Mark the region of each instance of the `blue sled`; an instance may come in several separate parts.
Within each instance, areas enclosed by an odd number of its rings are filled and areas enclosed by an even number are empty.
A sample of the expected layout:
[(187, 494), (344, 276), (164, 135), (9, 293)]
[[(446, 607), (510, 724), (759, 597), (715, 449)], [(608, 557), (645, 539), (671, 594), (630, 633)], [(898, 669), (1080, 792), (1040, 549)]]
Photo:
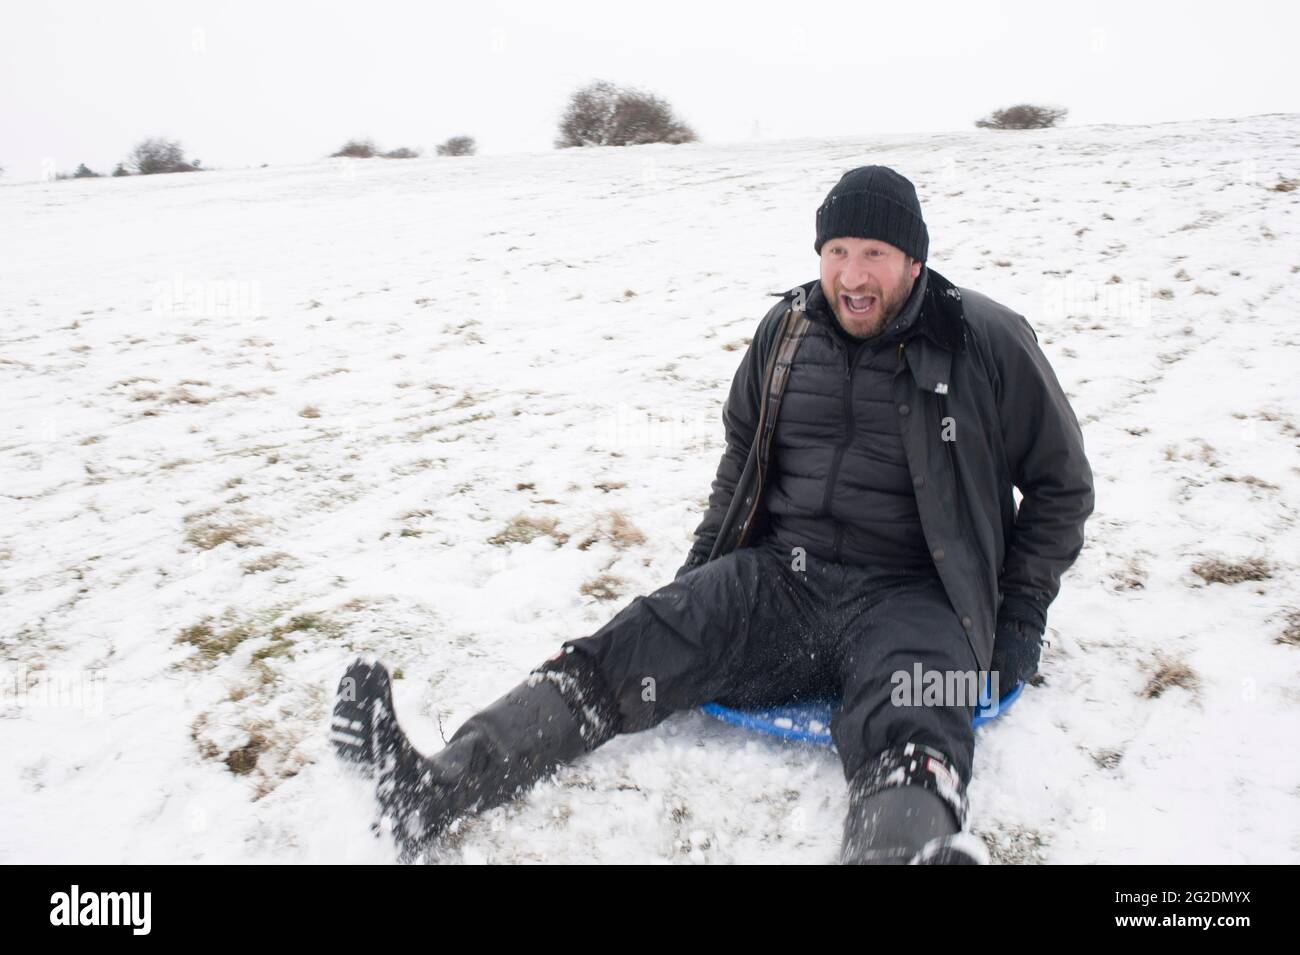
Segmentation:
[[(833, 709), (839, 702), (834, 700), (822, 700), (806, 703), (750, 710), (734, 709), (715, 702), (704, 705), (701, 710), (720, 720), (747, 729), (771, 735), (788, 740), (811, 743), (831, 749), (835, 748), (830, 732), (830, 722)], [(977, 710), (972, 723), (976, 728), (995, 719), (1007, 710), (1021, 694), (1024, 684), (1017, 684), (997, 702), (991, 702)]]

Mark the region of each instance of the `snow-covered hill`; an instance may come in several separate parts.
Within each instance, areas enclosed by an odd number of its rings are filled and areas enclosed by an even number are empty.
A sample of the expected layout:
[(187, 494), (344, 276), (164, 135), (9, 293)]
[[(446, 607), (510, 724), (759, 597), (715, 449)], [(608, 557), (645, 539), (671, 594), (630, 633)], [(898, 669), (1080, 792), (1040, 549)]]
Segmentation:
[[(1300, 114), (1161, 125), (573, 151), (460, 159), (329, 161), (290, 167), (0, 186), (0, 753), (0, 862), (390, 862), (368, 831), (369, 794), (335, 766), (326, 737), (331, 694), (347, 660), (364, 649), (400, 668), (398, 711), (426, 751), (572, 636), (592, 633), (631, 598), (667, 583), (688, 549), (722, 446), (720, 406), (748, 338), (776, 292), (816, 277), (812, 212), (842, 172), (861, 163), (887, 163), (916, 182), (932, 237), (930, 266), (1028, 316), (1082, 419), (1098, 490), (1086, 547), (1051, 610), (1043, 682), (978, 738), (971, 821), (1000, 862), (1300, 862), (1300, 534), (1300, 191)], [(463, 824), (438, 853), (443, 861), (833, 862), (848, 793), (833, 754), (746, 735), (698, 713), (679, 713), (652, 731), (617, 738), (516, 803)]]

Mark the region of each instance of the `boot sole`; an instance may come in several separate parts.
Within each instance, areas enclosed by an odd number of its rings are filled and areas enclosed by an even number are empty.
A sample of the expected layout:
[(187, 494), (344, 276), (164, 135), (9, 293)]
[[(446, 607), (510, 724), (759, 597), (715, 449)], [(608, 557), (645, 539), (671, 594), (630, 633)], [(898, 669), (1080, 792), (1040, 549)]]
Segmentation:
[(337, 757), (353, 774), (368, 778), (375, 777), (385, 736), (392, 722), (394, 711), (389, 673), (382, 664), (356, 660), (348, 669), (340, 680), (331, 719), (329, 736)]

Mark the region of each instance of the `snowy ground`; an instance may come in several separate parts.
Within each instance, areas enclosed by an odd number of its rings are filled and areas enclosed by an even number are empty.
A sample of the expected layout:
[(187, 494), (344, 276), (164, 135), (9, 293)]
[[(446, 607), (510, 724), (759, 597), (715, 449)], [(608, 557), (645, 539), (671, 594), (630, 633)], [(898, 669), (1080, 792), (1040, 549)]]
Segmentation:
[[(185, 175), (0, 185), (0, 753), (0, 862), (388, 862), (368, 831), (369, 794), (337, 770), (325, 738), (334, 684), (355, 651), (372, 651), (400, 670), (398, 709), (416, 742), (428, 751), (570, 637), (591, 633), (631, 598), (668, 582), (686, 552), (722, 447), (719, 408), (745, 343), (776, 292), (817, 276), (812, 211), (843, 170), (871, 161), (892, 165), (918, 183), (938, 272), (1022, 311), (1035, 327), (1080, 416), (1099, 485), (1086, 547), (1051, 610), (1043, 683), (978, 738), (972, 823), (1000, 862), (1300, 862), (1300, 534), (1300, 329), (1300, 192), (1273, 188), (1300, 171), (1300, 114), (1150, 126), (571, 151), (515, 157), (339, 162)], [(616, 739), (518, 802), (466, 823), (439, 851), (443, 861), (828, 863), (836, 858), (847, 790), (833, 754), (750, 736), (687, 712), (651, 731)], [(1192, 566), (1217, 557), (1254, 580), (1209, 583)]]

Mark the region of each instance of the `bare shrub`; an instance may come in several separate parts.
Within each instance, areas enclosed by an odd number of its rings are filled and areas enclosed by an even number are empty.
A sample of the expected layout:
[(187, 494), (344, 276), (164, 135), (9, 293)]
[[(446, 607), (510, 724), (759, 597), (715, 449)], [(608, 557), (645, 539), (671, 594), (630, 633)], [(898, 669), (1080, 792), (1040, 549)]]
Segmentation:
[(138, 144), (127, 158), (126, 165), (140, 175), (145, 175), (197, 171), (201, 162), (197, 159), (192, 162), (186, 161), (181, 143), (161, 138), (149, 138)]
[(1028, 104), (1019, 104), (1005, 108), (995, 110), (986, 117), (976, 121), (975, 127), (1008, 130), (1051, 128), (1064, 119), (1068, 113), (1068, 109)]
[(343, 157), (356, 158), (373, 158), (377, 152), (374, 142), (370, 139), (349, 139), (337, 152), (331, 154), (331, 158)]
[(475, 140), (468, 136), (454, 136), (435, 148), (438, 156), (475, 156), (476, 148)]
[(696, 141), (697, 137), (693, 130), (677, 118), (666, 101), (650, 93), (632, 88), (620, 88), (606, 81), (596, 81), (574, 92), (561, 120), (555, 148), (609, 145), (634, 145), (659, 142), (677, 144)]
[(401, 147), (382, 153), (383, 158), (396, 159), (401, 159), (418, 158), (421, 154), (420, 150), (407, 147)]

